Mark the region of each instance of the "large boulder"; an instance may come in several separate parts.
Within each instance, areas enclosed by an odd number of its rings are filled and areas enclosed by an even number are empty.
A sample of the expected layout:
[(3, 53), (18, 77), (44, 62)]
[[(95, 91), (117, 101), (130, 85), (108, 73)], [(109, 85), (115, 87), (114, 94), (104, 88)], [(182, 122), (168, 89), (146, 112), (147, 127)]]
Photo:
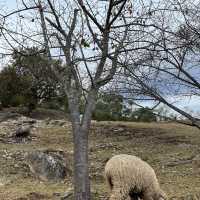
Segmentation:
[(25, 157), (26, 163), (27, 163), (29, 167), (31, 172), (38, 178), (43, 181), (60, 181), (64, 179), (69, 171), (66, 165), (66, 160), (58, 154), (50, 154), (49, 152), (39, 151), (33, 151), (35, 152), (26, 153)]

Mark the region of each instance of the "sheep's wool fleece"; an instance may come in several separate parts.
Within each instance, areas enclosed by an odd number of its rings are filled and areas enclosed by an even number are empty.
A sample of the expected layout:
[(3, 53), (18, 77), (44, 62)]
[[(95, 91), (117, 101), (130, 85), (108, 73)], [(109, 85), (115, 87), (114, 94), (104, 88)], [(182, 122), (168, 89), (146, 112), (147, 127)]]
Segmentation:
[(154, 191), (159, 190), (159, 184), (154, 171), (152, 167), (147, 163), (139, 158), (135, 156), (123, 154), (119, 155), (117, 155), (113, 157), (106, 163), (105, 170), (105, 174), (106, 178), (110, 180), (110, 184), (115, 187), (125, 188), (123, 189), (126, 190), (131, 190), (135, 192), (139, 192), (150, 189), (151, 190), (153, 189)]

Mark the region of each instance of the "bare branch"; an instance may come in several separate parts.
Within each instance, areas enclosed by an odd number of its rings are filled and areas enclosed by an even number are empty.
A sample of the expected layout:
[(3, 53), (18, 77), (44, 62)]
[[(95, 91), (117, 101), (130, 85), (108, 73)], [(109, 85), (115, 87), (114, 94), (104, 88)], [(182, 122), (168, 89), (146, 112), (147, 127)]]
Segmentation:
[(86, 8), (82, 0), (78, 0), (78, 2), (84, 12), (85, 13), (87, 13), (85, 14), (89, 16), (89, 17), (99, 29), (101, 32), (104, 32), (104, 28), (99, 24), (96, 18), (91, 15), (91, 14)]
[(8, 14), (3, 16), (4, 19), (7, 18), (12, 15), (25, 11), (29, 10), (38, 9), (38, 6), (31, 6), (33, 7), (28, 7), (27, 9), (27, 7), (23, 9), (16, 10), (12, 12), (11, 12)]

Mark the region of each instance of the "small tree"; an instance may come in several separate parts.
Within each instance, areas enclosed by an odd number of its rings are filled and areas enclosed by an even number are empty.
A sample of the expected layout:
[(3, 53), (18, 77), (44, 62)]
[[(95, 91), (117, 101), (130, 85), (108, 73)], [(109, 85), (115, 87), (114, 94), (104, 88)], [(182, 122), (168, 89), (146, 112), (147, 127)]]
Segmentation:
[(15, 106), (17, 106), (21, 104), (24, 104), (26, 100), (25, 99), (24, 92), (26, 89), (26, 87), (29, 87), (29, 82), (28, 82), (20, 76), (17, 73), (14, 67), (12, 66), (7, 66), (9, 67), (5, 67), (0, 73), (0, 100), (2, 107)]
[[(18, 52), (14, 51), (13, 57), (11, 61), (12, 64), (4, 68), (0, 73), (0, 95), (1, 101), (3, 106), (13, 106), (24, 105), (28, 107), (29, 113), (36, 108), (37, 104), (44, 100), (48, 100), (52, 97), (55, 97), (61, 94), (61, 89), (59, 86), (57, 81), (50, 75), (50, 71), (48, 67), (50, 61), (43, 56), (38, 53), (38, 49), (34, 48), (30, 48), (32, 49), (21, 50)], [(60, 64), (58, 61), (52, 61), (55, 67)]]
[(58, 82), (53, 76), (50, 67), (49, 69), (49, 65), (52, 65), (54, 67), (58, 67), (60, 66), (60, 62), (58, 60), (54, 60), (50, 61), (43, 55), (38, 53), (39, 50), (37, 48), (33, 47), (34, 48), (29, 48), (24, 50), (20, 49), (19, 51), (15, 51), (13, 55), (13, 57), (12, 64), (15, 70), (19, 77), (24, 80), (28, 83), (26, 88), (23, 93), (26, 99), (27, 104), (29, 111), (29, 113), (34, 109), (36, 108), (37, 104), (41, 102), (42, 101), (48, 100), (53, 97), (55, 97), (61, 93), (60, 88)]

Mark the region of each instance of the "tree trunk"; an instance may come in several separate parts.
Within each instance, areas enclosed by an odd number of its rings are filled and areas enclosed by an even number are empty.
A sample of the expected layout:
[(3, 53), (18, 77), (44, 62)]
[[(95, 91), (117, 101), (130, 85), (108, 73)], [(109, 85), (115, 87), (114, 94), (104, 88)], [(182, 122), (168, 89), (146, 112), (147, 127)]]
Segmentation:
[(84, 112), (83, 117), (84, 118), (80, 119), (79, 103), (79, 98), (78, 91), (74, 90), (68, 91), (68, 97), (70, 114), (72, 125), (73, 136), (74, 150), (74, 188), (75, 200), (89, 200), (91, 199), (90, 194), (90, 189), (89, 170), (88, 147), (88, 136), (91, 123), (91, 121), (92, 113), (95, 107), (95, 103), (97, 92), (97, 90), (91, 89), (89, 93), (88, 94)]
[(73, 131), (74, 139), (74, 176), (75, 196), (75, 200), (90, 200), (90, 189), (89, 172), (88, 165), (89, 167), (88, 156), (88, 135), (89, 129), (85, 130), (80, 127), (82, 126), (76, 126)]

